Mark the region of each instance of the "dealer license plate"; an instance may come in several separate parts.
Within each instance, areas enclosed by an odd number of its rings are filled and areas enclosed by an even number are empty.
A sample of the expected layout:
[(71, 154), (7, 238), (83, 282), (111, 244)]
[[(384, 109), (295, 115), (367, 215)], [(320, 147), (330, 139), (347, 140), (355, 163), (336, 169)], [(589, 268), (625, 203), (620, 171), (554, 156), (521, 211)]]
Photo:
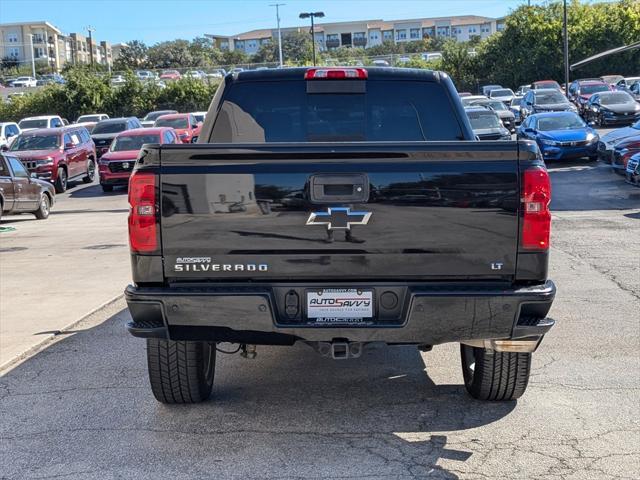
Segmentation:
[(373, 316), (373, 293), (371, 290), (349, 289), (321, 289), (307, 291), (307, 318), (330, 324), (334, 322), (354, 321), (366, 319), (371, 319)]

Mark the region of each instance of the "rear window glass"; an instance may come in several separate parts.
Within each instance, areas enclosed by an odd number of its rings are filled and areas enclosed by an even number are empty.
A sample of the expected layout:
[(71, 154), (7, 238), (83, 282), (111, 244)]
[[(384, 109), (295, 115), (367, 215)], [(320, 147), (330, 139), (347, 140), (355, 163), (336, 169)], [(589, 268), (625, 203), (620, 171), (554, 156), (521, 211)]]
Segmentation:
[(127, 130), (127, 122), (99, 122), (94, 128), (92, 132), (94, 134), (115, 133)]
[(48, 120), (46, 119), (35, 119), (33, 120), (23, 120), (19, 122), (19, 124), (20, 128), (24, 129), (33, 128), (47, 128), (48, 126)]
[(187, 118), (182, 117), (180, 118), (160, 118), (156, 120), (154, 126), (157, 127), (169, 127), (177, 129), (186, 129), (190, 127), (188, 123)]
[(252, 82), (234, 84), (226, 94), (215, 124), (210, 141), (217, 143), (391, 141), (453, 140), (463, 138), (461, 129), (447, 94), (441, 85), (434, 82), (395, 82), (368, 80), (366, 84), (366, 93), (331, 93), (307, 94), (305, 81)]
[(147, 135), (118, 136), (111, 144), (111, 151), (122, 151), (139, 150), (144, 144), (151, 143), (160, 143), (160, 136), (157, 134), (151, 134)]

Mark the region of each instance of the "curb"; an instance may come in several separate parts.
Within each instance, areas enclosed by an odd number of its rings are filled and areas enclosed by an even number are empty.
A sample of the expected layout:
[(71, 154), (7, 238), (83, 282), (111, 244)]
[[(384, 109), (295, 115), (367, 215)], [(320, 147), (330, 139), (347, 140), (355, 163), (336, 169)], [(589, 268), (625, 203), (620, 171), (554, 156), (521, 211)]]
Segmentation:
[(58, 337), (65, 338), (60, 334), (70, 330), (82, 323), (92, 319), (90, 318), (100, 314), (104, 311), (120, 302), (124, 297), (124, 293), (122, 293), (103, 303), (80, 318), (61, 328), (54, 334), (50, 334), (46, 337), (25, 351), (12, 358), (0, 365), (0, 376), (5, 374), (15, 367), (57, 341)]

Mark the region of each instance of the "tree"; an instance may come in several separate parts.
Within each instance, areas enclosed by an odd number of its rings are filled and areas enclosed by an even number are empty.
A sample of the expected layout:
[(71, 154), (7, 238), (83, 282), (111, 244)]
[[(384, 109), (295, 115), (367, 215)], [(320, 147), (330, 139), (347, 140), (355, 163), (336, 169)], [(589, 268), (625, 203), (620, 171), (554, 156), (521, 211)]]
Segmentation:
[(114, 63), (114, 68), (117, 70), (122, 70), (143, 68), (146, 66), (148, 47), (143, 41), (133, 40), (126, 44), (127, 46), (122, 48), (118, 57)]
[[(310, 34), (299, 32), (292, 32), (282, 36), (283, 61), (288, 64), (301, 65), (311, 62), (312, 58), (312, 43)], [(270, 63), (277, 62), (279, 58), (277, 41), (273, 41), (262, 45), (258, 51), (251, 60), (256, 63)]]
[(186, 40), (172, 40), (158, 43), (149, 48), (147, 52), (147, 63), (152, 68), (171, 68), (190, 67), (195, 66), (191, 48), (190, 42)]
[(466, 42), (460, 42), (450, 39), (442, 46), (442, 61), (441, 68), (450, 75), (459, 90), (469, 90), (474, 88), (476, 81), (475, 77), (476, 63), (474, 58), (468, 54), (471, 44)]
[(194, 62), (194, 66), (211, 66), (220, 64), (222, 60), (222, 52), (213, 46), (211, 40), (205, 37), (196, 37), (190, 44), (189, 49)]
[(20, 63), (18, 59), (16, 57), (10, 56), (4, 56), (0, 61), (0, 68), (5, 71), (9, 71), (12, 69), (17, 69)]

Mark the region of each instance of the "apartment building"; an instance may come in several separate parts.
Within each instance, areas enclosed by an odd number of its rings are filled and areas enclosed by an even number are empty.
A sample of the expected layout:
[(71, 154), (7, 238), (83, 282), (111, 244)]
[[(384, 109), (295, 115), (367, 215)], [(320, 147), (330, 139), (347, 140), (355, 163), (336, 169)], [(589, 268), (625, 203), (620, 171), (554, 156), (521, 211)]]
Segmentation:
[[(465, 42), (475, 37), (484, 38), (504, 28), (504, 20), (472, 15), (460, 16), (386, 21), (382, 19), (315, 24), (314, 35), (319, 50), (329, 50), (341, 47), (357, 47), (368, 48), (388, 41), (399, 43), (420, 40), (424, 38), (443, 37)], [(277, 29), (260, 29), (229, 36), (210, 34), (205, 34), (219, 49), (238, 50), (248, 54), (256, 53), (260, 46), (277, 38)], [(310, 25), (282, 29), (282, 36), (294, 31), (310, 33)]]
[(39, 64), (45, 64), (59, 72), (66, 59), (66, 52), (64, 46), (64, 36), (58, 28), (46, 21), (37, 21), (35, 22), (27, 22), (0, 24), (0, 52), (2, 58), (9, 57), (13, 58), (22, 64), (31, 64), (33, 58)]
[[(59, 72), (66, 63), (79, 64), (89, 64), (91, 60), (89, 39), (85, 35), (77, 33), (63, 34), (57, 27), (45, 21), (0, 24), (0, 58), (9, 57), (14, 58), (22, 64), (31, 64), (33, 58), (38, 65), (46, 64), (53, 71)], [(112, 65), (113, 57), (110, 42), (98, 41), (94, 38), (92, 42), (94, 62), (107, 66)], [(33, 51), (31, 51), (31, 35), (33, 43)]]

